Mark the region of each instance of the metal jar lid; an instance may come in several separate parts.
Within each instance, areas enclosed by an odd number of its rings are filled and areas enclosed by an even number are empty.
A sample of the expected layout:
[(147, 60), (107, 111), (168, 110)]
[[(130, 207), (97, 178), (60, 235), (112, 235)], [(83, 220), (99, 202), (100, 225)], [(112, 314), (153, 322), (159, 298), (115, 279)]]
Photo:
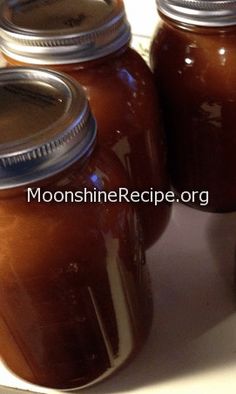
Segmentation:
[(2, 51), (8, 56), (20, 62), (35, 64), (65, 64), (81, 62), (97, 59), (110, 54), (120, 49), (130, 41), (131, 37), (131, 29), (126, 17), (124, 6), (122, 0), (11, 0), (4, 0), (0, 8), (0, 24), (1, 46)]
[(48, 178), (60, 172), (79, 160), (90, 154), (96, 139), (96, 123), (91, 113), (84, 91), (76, 81), (66, 75), (44, 69), (20, 68), (2, 69), (0, 73), (0, 189), (7, 189), (25, 185)]
[(236, 25), (236, 0), (157, 0), (158, 9), (161, 13), (170, 18), (179, 22), (199, 26), (214, 27), (229, 26)]

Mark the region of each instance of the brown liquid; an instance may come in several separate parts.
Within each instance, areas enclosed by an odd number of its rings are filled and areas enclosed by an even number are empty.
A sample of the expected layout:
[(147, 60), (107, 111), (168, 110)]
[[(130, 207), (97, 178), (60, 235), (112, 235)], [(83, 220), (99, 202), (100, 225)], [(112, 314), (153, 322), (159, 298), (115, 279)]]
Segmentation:
[(235, 52), (236, 36), (236, 28), (198, 28), (191, 26), (181, 26), (163, 17), (164, 21), (157, 32), (152, 46), (151, 61), (160, 95), (169, 145), (169, 159), (173, 186), (178, 193), (185, 191), (210, 191), (210, 204), (206, 208), (210, 211), (222, 212), (236, 210), (236, 134), (235, 130), (236, 118), (236, 56)]
[[(84, 64), (76, 64), (64, 65), (50, 67), (59, 71), (66, 72), (79, 81), (85, 87), (94, 114), (97, 120), (100, 131), (99, 139), (103, 146), (111, 148), (118, 156), (130, 178), (134, 190), (148, 190), (152, 187), (157, 190), (168, 191), (169, 183), (166, 167), (166, 153), (161, 125), (159, 117), (158, 103), (152, 74), (140, 55), (130, 48), (124, 48), (117, 53), (96, 61), (88, 62)], [(156, 241), (164, 231), (170, 216), (170, 204), (164, 203), (156, 207), (152, 204), (139, 204), (139, 211), (144, 229), (145, 244), (147, 248)], [(13, 60), (8, 59), (9, 64), (16, 64)]]
[[(121, 367), (137, 350), (147, 334), (151, 320), (151, 299), (137, 217), (131, 205), (119, 204), (66, 204), (26, 202), (26, 197), (24, 191), (16, 190), (14, 194), (7, 196), (1, 193), (0, 204), (0, 341), (1, 356), (12, 371), (22, 378), (36, 384), (52, 388), (66, 389), (80, 387), (99, 381)], [(66, 190), (80, 190), (84, 187), (92, 188), (102, 184), (105, 190), (115, 190), (120, 186), (125, 184), (125, 178), (117, 158), (98, 150), (82, 170), (78, 164), (45, 185), (45, 190), (63, 190), (61, 185), (66, 185)]]

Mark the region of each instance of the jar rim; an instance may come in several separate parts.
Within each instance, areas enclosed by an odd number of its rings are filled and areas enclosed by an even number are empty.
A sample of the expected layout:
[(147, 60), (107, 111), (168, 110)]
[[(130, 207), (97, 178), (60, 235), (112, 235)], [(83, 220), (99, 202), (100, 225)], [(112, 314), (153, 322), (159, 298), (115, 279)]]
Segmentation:
[[(9, 0), (2, 3), (0, 9), (0, 22), (1, 48), (4, 54), (13, 59), (21, 62), (41, 65), (79, 63), (97, 59), (113, 53), (119, 50), (129, 42), (131, 38), (131, 28), (126, 16), (124, 5), (122, 0), (112, 0), (108, 1), (88, 0), (89, 8), (85, 1), (75, 2), (74, 0), (46, 0), (37, 2), (34, 7), (30, 2)], [(19, 5), (29, 4), (30, 12), (25, 12), (19, 11)], [(100, 9), (100, 20), (96, 15)], [(68, 6), (68, 1), (70, 1), (71, 9)], [(102, 3), (106, 4), (101, 7)], [(39, 20), (37, 23), (37, 16)]]
[(90, 154), (96, 139), (96, 122), (91, 112), (84, 90), (75, 80), (64, 74), (44, 69), (26, 68), (18, 67), (0, 70), (0, 100), (3, 111), (0, 120), (1, 125), (0, 146), (0, 190), (18, 187), (48, 178), (62, 171), (76, 162), (83, 159)]
[(232, 26), (236, 25), (236, 1), (234, 0), (164, 0), (156, 0), (158, 9), (160, 13), (173, 20), (182, 23), (205, 27), (219, 27)]

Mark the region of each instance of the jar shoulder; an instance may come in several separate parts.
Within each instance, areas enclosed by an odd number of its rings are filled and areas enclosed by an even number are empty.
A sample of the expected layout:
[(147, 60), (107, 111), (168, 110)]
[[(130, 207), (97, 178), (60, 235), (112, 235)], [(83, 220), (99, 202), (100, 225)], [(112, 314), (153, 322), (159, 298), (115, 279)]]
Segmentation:
[(129, 47), (118, 53), (93, 61), (82, 64), (78, 63), (67, 65), (52, 66), (53, 68), (70, 74), (75, 78), (79, 80), (82, 84), (98, 86), (107, 84), (105, 82), (113, 83), (113, 90), (118, 89), (120, 85), (124, 84), (133, 90), (134, 86), (134, 83), (142, 85), (149, 87), (153, 84), (153, 75), (148, 65), (139, 53), (131, 47)]
[(183, 57), (190, 55), (194, 57), (203, 56), (207, 57), (208, 64), (212, 62), (210, 61), (219, 62), (222, 66), (222, 55), (229, 61), (235, 61), (236, 65), (235, 47), (236, 43), (236, 29), (228, 32), (210, 29), (196, 30), (187, 30), (171, 26), (166, 23), (161, 23), (158, 27), (153, 38), (151, 49), (151, 57), (152, 63), (158, 61), (158, 57), (172, 55), (172, 61), (174, 62), (178, 61)]
[[(151, 66), (156, 78), (161, 79), (161, 78), (168, 79), (170, 84), (174, 81), (179, 81), (183, 86), (190, 85), (192, 89), (195, 85), (198, 90), (202, 87), (205, 89), (206, 84), (211, 86), (214, 91), (219, 85), (221, 91), (231, 89), (234, 85), (236, 91), (236, 55), (235, 51), (236, 39), (236, 32), (214, 32), (204, 29), (204, 32), (194, 31), (189, 31), (171, 26), (166, 23), (162, 23), (157, 30), (153, 39), (150, 56)], [(218, 86), (214, 81), (218, 80)], [(224, 87), (220, 87), (224, 83)]]

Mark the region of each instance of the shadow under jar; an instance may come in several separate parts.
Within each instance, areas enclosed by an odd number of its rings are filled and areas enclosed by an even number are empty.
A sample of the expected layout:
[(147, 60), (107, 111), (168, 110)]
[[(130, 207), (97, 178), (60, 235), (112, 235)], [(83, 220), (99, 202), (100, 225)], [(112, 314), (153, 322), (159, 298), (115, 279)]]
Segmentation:
[(7, 366), (18, 376), (35, 384), (52, 388), (63, 389), (79, 388), (98, 382), (114, 372), (127, 362), (137, 351), (146, 337), (151, 323), (152, 305), (148, 278), (137, 216), (132, 204), (122, 203), (98, 203), (80, 202), (84, 192), (117, 190), (121, 186), (127, 185), (126, 174), (115, 154), (96, 146), (96, 123), (90, 111), (83, 89), (69, 77), (43, 70), (23, 68), (17, 69), (0, 70), (0, 354)]
[[(131, 38), (130, 27), (126, 17), (123, 2), (119, 0), (104, 1), (98, 0), (50, 0), (34, 2), (26, 2), (21, 0), (16, 2), (4, 1), (1, 10), (0, 25), (2, 40), (1, 48), (9, 65), (41, 65), (65, 72), (77, 79), (85, 88), (98, 124), (99, 131), (98, 138), (102, 145), (113, 149), (123, 165), (132, 182), (133, 189), (139, 191), (148, 190), (152, 187), (157, 190), (166, 192), (169, 187), (166, 169), (166, 156), (159, 116), (158, 105), (152, 72), (138, 53), (128, 46)], [(154, 243), (164, 231), (170, 215), (170, 205), (166, 203), (159, 204), (156, 208), (153, 204), (139, 204), (139, 210), (144, 229), (145, 243), (147, 247)]]
[[(220, 1), (170, 0), (158, 0), (158, 5), (161, 21), (153, 41), (151, 52), (151, 65), (154, 72), (164, 114), (165, 127), (169, 145), (169, 161), (171, 169), (172, 184), (176, 192), (180, 194), (184, 191), (209, 191), (209, 205), (203, 208), (210, 211), (221, 212), (234, 211), (236, 207), (236, 128), (236, 55), (235, 51), (236, 37), (236, 2), (229, 0)], [(200, 203), (196, 198), (192, 205), (198, 208)]]

